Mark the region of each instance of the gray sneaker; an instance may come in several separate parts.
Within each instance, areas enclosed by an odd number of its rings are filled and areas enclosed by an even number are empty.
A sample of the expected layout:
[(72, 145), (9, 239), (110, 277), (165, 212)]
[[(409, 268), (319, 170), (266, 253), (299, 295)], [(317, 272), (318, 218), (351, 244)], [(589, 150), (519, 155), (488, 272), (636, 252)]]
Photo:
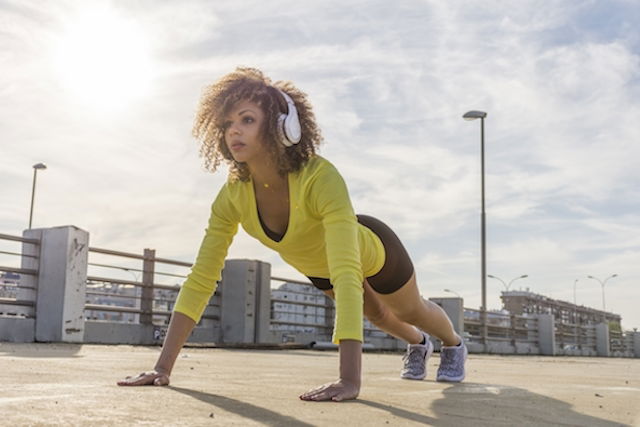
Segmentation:
[(401, 372), (401, 379), (421, 380), (425, 378), (426, 374), (426, 366), (428, 358), (430, 357), (433, 351), (433, 344), (430, 342), (429, 337), (426, 333), (422, 332), (425, 338), (425, 344), (408, 344), (406, 354), (403, 356), (404, 366)]
[(442, 346), (440, 354), (441, 362), (437, 374), (437, 381), (444, 382), (461, 382), (465, 377), (465, 363), (468, 353), (467, 349), (463, 340), (459, 346)]

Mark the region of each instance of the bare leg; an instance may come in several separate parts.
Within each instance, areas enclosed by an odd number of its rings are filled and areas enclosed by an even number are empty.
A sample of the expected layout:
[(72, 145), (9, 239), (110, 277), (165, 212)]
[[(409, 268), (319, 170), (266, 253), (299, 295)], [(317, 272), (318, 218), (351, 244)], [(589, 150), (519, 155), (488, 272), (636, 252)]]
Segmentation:
[[(400, 320), (394, 315), (392, 311), (387, 308), (378, 297), (381, 294), (377, 294), (365, 279), (364, 284), (364, 314), (367, 319), (378, 328), (397, 338), (404, 340), (411, 344), (416, 344), (421, 342), (423, 335), (413, 326)], [(334, 295), (333, 290), (322, 291), (328, 296), (334, 299)]]
[(388, 310), (400, 321), (413, 325), (434, 336), (440, 339), (445, 346), (457, 346), (462, 340), (456, 333), (449, 318), (441, 307), (434, 303), (423, 299), (418, 290), (414, 273), (407, 283), (396, 291), (390, 294), (376, 294), (377, 297)]

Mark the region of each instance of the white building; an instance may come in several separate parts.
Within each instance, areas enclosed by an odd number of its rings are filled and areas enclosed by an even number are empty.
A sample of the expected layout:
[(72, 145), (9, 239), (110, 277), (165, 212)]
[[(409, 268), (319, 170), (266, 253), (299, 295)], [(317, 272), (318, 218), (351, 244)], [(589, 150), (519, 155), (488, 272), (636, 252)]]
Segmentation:
[[(272, 303), (271, 329), (281, 331), (293, 331), (324, 335), (331, 335), (334, 321), (334, 302), (321, 291), (313, 286), (286, 282), (276, 289), (272, 289), (271, 293)], [(364, 319), (364, 337), (387, 337), (388, 335), (371, 324), (368, 320)]]

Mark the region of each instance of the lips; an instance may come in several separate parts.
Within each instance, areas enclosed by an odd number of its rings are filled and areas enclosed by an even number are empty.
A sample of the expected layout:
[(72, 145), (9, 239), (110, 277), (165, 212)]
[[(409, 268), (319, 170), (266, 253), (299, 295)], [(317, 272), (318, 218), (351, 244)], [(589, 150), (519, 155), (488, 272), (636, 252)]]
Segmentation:
[(237, 151), (245, 147), (246, 145), (243, 143), (238, 141), (234, 141), (234, 143), (233, 141), (230, 147), (232, 149), (230, 150)]

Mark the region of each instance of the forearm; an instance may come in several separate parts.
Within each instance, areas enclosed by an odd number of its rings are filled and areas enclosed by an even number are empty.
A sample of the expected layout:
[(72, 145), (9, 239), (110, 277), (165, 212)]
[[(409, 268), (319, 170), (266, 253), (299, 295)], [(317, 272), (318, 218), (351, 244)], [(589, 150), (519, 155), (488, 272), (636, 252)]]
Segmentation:
[(340, 379), (355, 384), (359, 387), (361, 383), (361, 366), (362, 342), (355, 340), (349, 340), (345, 339), (340, 341), (339, 347), (340, 363)]
[(189, 317), (179, 312), (173, 312), (166, 336), (163, 344), (161, 353), (155, 367), (156, 371), (169, 375), (172, 370), (177, 357), (195, 325), (195, 322)]

